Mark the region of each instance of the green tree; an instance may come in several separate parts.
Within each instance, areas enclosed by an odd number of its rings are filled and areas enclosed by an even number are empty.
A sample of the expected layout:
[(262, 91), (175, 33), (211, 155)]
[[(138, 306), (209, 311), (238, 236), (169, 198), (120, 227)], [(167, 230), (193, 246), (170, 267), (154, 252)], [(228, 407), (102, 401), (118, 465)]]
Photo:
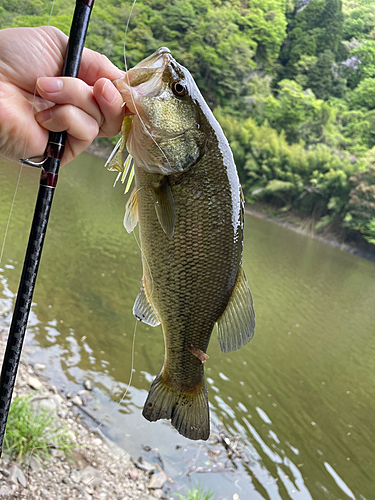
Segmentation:
[[(296, 3), (292, 12), (287, 15), (288, 24), (287, 37), (280, 52), (279, 63), (278, 79), (297, 79), (300, 74), (307, 74), (307, 78), (303, 79), (299, 78), (299, 82), (306, 88), (312, 88), (317, 97), (326, 99), (333, 92), (332, 65), (339, 55), (341, 46), (343, 18), (341, 0), (315, 0), (309, 2), (305, 0)], [(308, 60), (308, 68), (306, 72), (306, 64)], [(320, 83), (322, 76), (324, 81)]]
[(350, 184), (352, 188), (349, 195), (349, 203), (348, 201), (349, 210), (344, 220), (346, 230), (359, 231), (369, 243), (375, 244), (375, 167), (372, 165), (365, 171), (354, 174), (349, 180)]
[(286, 138), (289, 143), (299, 142), (302, 139), (308, 144), (320, 142), (324, 140), (324, 131), (326, 127), (332, 119), (332, 110), (330, 105), (322, 100), (315, 97), (314, 93), (310, 90), (303, 90), (303, 87), (296, 82), (291, 80), (283, 80), (278, 83), (277, 96), (254, 96), (254, 104), (259, 101), (263, 102), (262, 113), (263, 120), (266, 119), (270, 125), (280, 133), (284, 131)]
[[(135, 5), (129, 24), (129, 29), (126, 35), (126, 55), (128, 68), (132, 66), (161, 46), (166, 45), (171, 49), (176, 59), (190, 69), (200, 88), (210, 105), (226, 104), (236, 106), (241, 97), (246, 94), (248, 81), (259, 63), (270, 69), (278, 56), (279, 50), (285, 36), (286, 25), (284, 0), (228, 0), (140, 0)], [(95, 4), (85, 45), (106, 55), (120, 68), (124, 68), (124, 49), (125, 27), (130, 16), (131, 2), (127, 3), (114, 0)], [(35, 26), (48, 23), (50, 7), (41, 0), (14, 1), (4, 0), (0, 8), (4, 14), (1, 19), (2, 25), (6, 22), (8, 26)], [(74, 6), (74, 0), (56, 0), (51, 23), (68, 34)]]
[(348, 78), (348, 82), (351, 88), (353, 88), (357, 86), (361, 80), (365, 78), (374, 77), (375, 75), (375, 41), (370, 40), (363, 43), (357, 48), (351, 51), (350, 55), (353, 61), (353, 57), (357, 62), (355, 71), (352, 71), (350, 77)]
[(353, 107), (360, 108), (364, 107), (371, 110), (375, 108), (375, 80), (372, 78), (366, 78), (359, 83), (359, 84), (352, 92), (349, 98), (349, 100), (353, 106)]
[(327, 100), (334, 93), (334, 79), (332, 69), (332, 67), (335, 61), (334, 54), (328, 49), (319, 54), (316, 64), (308, 71), (308, 80), (306, 85), (310, 88), (318, 98)]
[(361, 41), (367, 39), (374, 38), (375, 18), (375, 5), (373, 0), (368, 1), (355, 2), (347, 1), (343, 1), (343, 8), (344, 17), (343, 28), (343, 38), (346, 40), (350, 40), (354, 38)]

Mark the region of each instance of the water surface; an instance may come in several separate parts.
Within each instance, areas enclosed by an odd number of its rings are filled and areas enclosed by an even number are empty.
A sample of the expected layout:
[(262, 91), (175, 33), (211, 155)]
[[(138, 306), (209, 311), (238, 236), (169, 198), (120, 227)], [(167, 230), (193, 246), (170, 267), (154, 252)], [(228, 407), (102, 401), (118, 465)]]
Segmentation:
[[(254, 339), (238, 352), (222, 354), (215, 337), (210, 342), (206, 370), (212, 419), (215, 424), (222, 422), (227, 430), (243, 440), (247, 463), (235, 462), (236, 472), (223, 474), (208, 473), (191, 475), (191, 483), (215, 490), (217, 499), (230, 499), (237, 492), (241, 500), (270, 499), (374, 499), (375, 407), (375, 264), (265, 221), (246, 215), (244, 265), (254, 298), (257, 325)], [(164, 351), (161, 327), (154, 328), (138, 323), (135, 338), (134, 367), (130, 389), (125, 398), (119, 403), (130, 379), (133, 335), (136, 323), (131, 313), (142, 275), (140, 252), (136, 238), (126, 233), (122, 224), (126, 199), (121, 184), (112, 189), (115, 174), (105, 171), (102, 160), (82, 154), (77, 161), (62, 169), (55, 198), (36, 288), (27, 341), (37, 347), (32, 360), (47, 363), (46, 373), (57, 386), (75, 393), (87, 377), (93, 380), (95, 387), (89, 406), (106, 424), (104, 432), (132, 454), (153, 461), (141, 445), (158, 448), (166, 471), (176, 482), (171, 492), (189, 483), (185, 473), (198, 455), (197, 465), (210, 466), (210, 460), (204, 448), (183, 438), (165, 421), (150, 423), (140, 415), (151, 382), (162, 366)], [(39, 182), (39, 171), (23, 168), (0, 269), (0, 306), (11, 306), (17, 289)], [(0, 161), (0, 248), (3, 240), (19, 171), (18, 164)]]

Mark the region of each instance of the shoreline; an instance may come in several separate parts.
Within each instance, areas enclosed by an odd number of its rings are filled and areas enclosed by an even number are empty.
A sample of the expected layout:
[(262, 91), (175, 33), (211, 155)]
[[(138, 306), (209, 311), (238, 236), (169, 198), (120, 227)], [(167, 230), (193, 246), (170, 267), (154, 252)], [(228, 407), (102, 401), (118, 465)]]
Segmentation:
[[(176, 500), (187, 487), (185, 482), (176, 480), (185, 476), (189, 478), (196, 473), (224, 473), (232, 476), (238, 472), (239, 463), (248, 468), (249, 462), (240, 436), (233, 436), (225, 428), (222, 422), (211, 422), (210, 439), (199, 446), (204, 450), (200, 463), (197, 455), (185, 464), (183, 474), (172, 479), (164, 468), (162, 458), (156, 459), (146, 453), (158, 450), (147, 446), (141, 446), (147, 457), (142, 452), (136, 460), (125, 450), (105, 435), (100, 428), (103, 424), (89, 408), (93, 386), (84, 381), (82, 386), (69, 393), (65, 388), (54, 385), (54, 379), (43, 375), (46, 359), (29, 362), (36, 347), (24, 344), (12, 398), (12, 403), (18, 398), (29, 397), (31, 405), (27, 418), (31, 420), (44, 411), (54, 420), (44, 427), (48, 453), (34, 451), (19, 458), (4, 447), (0, 462), (0, 499), (39, 500), (44, 497), (50, 500), (73, 500), (77, 498), (87, 500)], [(4, 356), (10, 323), (9, 318), (10, 308), (1, 308), (0, 313), (0, 365)], [(55, 435), (61, 432), (67, 436), (71, 449), (67, 451)], [(23, 432), (23, 420), (16, 419), (19, 425), (18, 432)], [(204, 457), (212, 453), (209, 466)], [(237, 461), (236, 470), (232, 465)]]
[(315, 239), (340, 250), (353, 254), (371, 261), (375, 263), (375, 253), (361, 247), (354, 243), (348, 243), (343, 240), (344, 234), (336, 234), (332, 232), (324, 232), (320, 234), (314, 231), (314, 221), (310, 219), (304, 219), (293, 213), (282, 213), (276, 209), (272, 209), (271, 206), (261, 202), (256, 202), (252, 204), (245, 203), (245, 213), (254, 217), (265, 220), (311, 238)]
[[(168, 479), (166, 474), (147, 462), (136, 461), (123, 449), (104, 435), (97, 424), (91, 428), (83, 414), (91, 415), (84, 407), (86, 398), (91, 398), (90, 390), (83, 390), (74, 395), (65, 394), (55, 386), (42, 373), (46, 366), (40, 363), (29, 363), (29, 357), (34, 349), (26, 344), (23, 348), (12, 399), (12, 403), (18, 397), (30, 397), (32, 413), (36, 415), (45, 410), (54, 418), (53, 429), (64, 429), (73, 448), (66, 452), (52, 441), (48, 443), (48, 455), (33, 453), (18, 460), (9, 454), (5, 448), (0, 460), (0, 498), (37, 500), (41, 498), (72, 500), (76, 498), (87, 500), (104, 500), (108, 499), (129, 500), (152, 500), (165, 498), (163, 489)], [(2, 363), (6, 345), (6, 338), (9, 326), (8, 322), (0, 318), (0, 359)]]
[[(374, 251), (370, 251), (365, 248), (362, 248), (354, 242), (350, 243), (344, 241), (344, 237), (343, 233), (335, 233), (327, 231), (320, 233), (314, 232), (314, 221), (310, 219), (304, 219), (293, 213), (283, 213), (262, 202), (256, 202), (252, 204), (245, 203), (245, 213), (257, 218), (266, 220), (273, 223), (322, 242), (340, 250), (353, 254), (371, 261), (375, 262), (375, 246)], [(112, 151), (113, 146), (105, 146), (96, 140), (94, 141), (85, 152), (100, 158), (107, 159)]]

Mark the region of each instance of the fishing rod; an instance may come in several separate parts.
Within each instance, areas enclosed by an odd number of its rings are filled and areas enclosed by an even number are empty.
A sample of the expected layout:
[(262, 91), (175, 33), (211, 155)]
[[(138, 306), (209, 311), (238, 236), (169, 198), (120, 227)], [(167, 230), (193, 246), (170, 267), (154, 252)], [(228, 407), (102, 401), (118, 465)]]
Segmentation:
[[(43, 156), (38, 158), (31, 158), (20, 161), (27, 165), (41, 168), (40, 185), (21, 277), (16, 300), (0, 377), (0, 456), (1, 456), (7, 421), (24, 339), (38, 270), (50, 212), (61, 161), (63, 155), (67, 132), (50, 132), (48, 142)], [(76, 4), (61, 76), (74, 77), (78, 76), (81, 59), (94, 0), (76, 0)]]

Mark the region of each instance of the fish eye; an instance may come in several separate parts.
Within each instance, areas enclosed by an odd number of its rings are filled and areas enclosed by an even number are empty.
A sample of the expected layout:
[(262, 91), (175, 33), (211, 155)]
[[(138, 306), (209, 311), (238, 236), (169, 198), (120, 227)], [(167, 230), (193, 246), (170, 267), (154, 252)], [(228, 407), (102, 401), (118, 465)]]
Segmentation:
[(185, 95), (187, 91), (186, 87), (179, 82), (173, 82), (171, 85), (172, 92), (177, 96), (183, 96)]

